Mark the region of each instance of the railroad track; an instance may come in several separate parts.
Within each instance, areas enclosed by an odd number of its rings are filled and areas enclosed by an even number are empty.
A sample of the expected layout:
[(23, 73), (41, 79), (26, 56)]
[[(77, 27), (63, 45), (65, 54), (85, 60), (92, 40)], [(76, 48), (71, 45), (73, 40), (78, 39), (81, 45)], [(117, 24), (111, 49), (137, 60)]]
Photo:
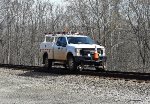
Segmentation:
[(53, 70), (48, 70), (50, 71), (45, 70), (43, 67), (37, 66), (32, 66), (18, 65), (2, 64), (0, 64), (0, 67), (3, 68), (8, 68), (23, 70), (30, 70), (38, 72), (48, 72), (53, 74), (62, 75), (82, 75), (97, 76), (102, 77), (109, 78), (117, 80), (118, 79), (133, 80), (135, 81), (142, 82), (144, 81), (148, 83), (150, 82), (150, 73), (145, 73), (131, 72), (127, 72), (111, 71), (97, 72), (93, 70), (86, 70), (79, 72), (72, 72), (60, 67), (58, 68), (54, 67)]

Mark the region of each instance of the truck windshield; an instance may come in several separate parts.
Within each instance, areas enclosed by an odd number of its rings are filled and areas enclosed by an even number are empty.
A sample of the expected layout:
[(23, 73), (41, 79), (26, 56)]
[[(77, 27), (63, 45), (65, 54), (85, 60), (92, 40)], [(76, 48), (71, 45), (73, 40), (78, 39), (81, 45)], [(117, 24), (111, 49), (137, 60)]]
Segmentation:
[(68, 43), (69, 44), (95, 44), (95, 41), (93, 40), (89, 37), (67, 37)]

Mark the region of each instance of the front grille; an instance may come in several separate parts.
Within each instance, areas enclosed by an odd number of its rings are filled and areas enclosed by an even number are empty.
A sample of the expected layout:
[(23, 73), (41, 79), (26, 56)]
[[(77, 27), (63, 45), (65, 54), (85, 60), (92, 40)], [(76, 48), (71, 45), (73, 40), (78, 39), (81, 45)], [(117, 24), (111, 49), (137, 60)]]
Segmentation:
[[(82, 56), (88, 56), (88, 54), (93, 55), (94, 55), (95, 48), (85, 48), (81, 50), (80, 53)], [(97, 49), (98, 53), (102, 55), (103, 54), (103, 50), (100, 48)]]

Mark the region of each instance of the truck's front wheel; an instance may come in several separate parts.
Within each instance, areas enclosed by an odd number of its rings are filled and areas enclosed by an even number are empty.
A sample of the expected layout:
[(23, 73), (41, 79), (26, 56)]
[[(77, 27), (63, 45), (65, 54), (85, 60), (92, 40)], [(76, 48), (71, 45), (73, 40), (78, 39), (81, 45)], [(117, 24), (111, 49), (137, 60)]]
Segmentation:
[(74, 71), (77, 69), (77, 65), (75, 61), (73, 56), (69, 55), (67, 58), (67, 65), (69, 69), (69, 70)]
[(106, 71), (106, 63), (103, 62), (101, 66), (96, 66), (95, 69), (96, 67), (96, 71)]

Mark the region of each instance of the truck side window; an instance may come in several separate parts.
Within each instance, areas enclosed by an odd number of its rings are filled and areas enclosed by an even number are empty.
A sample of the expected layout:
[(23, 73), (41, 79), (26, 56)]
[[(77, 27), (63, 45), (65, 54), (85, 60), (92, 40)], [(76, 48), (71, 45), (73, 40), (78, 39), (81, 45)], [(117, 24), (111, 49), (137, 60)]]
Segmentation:
[(52, 37), (46, 37), (46, 42), (53, 42), (54, 38)]
[(60, 36), (57, 40), (56, 44), (57, 46), (61, 46), (61, 38)]
[(67, 42), (65, 37), (62, 37), (61, 41), (63, 45), (67, 45)]
[(61, 46), (65, 47), (67, 44), (66, 38), (64, 37), (59, 37), (56, 44), (57, 46)]

